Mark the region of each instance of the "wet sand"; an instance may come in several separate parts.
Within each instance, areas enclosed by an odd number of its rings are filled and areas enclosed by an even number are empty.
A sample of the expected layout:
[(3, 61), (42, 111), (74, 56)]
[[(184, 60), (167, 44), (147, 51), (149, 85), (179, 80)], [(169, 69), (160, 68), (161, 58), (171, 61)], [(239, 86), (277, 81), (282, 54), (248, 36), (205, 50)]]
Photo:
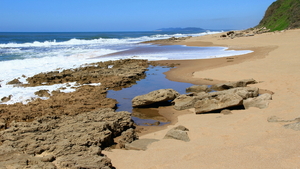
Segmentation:
[[(266, 89), (274, 92), (273, 99), (268, 108), (264, 109), (252, 108), (245, 110), (233, 110), (231, 115), (211, 114), (207, 114), (195, 115), (192, 110), (187, 114), (178, 117), (178, 122), (162, 130), (143, 135), (139, 138), (147, 138), (158, 139), (159, 141), (151, 144), (146, 151), (140, 151), (112, 150), (112, 152), (104, 152), (112, 161), (113, 165), (117, 168), (149, 168), (154, 169), (163, 168), (227, 168), (276, 168), (280, 169), (285, 168), (296, 168), (300, 166), (300, 153), (299, 142), (300, 138), (299, 131), (284, 128), (283, 126), (289, 122), (267, 122), (268, 117), (275, 116), (285, 120), (295, 119), (300, 116), (299, 110), (300, 108), (300, 90), (298, 86), (300, 82), (300, 56), (299, 58), (300, 49), (298, 45), (300, 42), (300, 30), (290, 30), (284, 32), (268, 33), (247, 37), (228, 39), (220, 38), (220, 35), (210, 35), (192, 38), (186, 40), (173, 43), (177, 45), (204, 46), (220, 46), (229, 47), (229, 49), (241, 50), (245, 49), (254, 51), (253, 53), (241, 56), (234, 56), (227, 58), (179, 61), (159, 61), (162, 62), (180, 62), (180, 66), (166, 73), (168, 79), (176, 81), (198, 84), (210, 84), (217, 83), (221, 81), (234, 81), (253, 78), (261, 83), (250, 85), (262, 89)], [(190, 142), (185, 142), (176, 140), (164, 139), (163, 138), (167, 131), (178, 125), (183, 125), (189, 129)]]

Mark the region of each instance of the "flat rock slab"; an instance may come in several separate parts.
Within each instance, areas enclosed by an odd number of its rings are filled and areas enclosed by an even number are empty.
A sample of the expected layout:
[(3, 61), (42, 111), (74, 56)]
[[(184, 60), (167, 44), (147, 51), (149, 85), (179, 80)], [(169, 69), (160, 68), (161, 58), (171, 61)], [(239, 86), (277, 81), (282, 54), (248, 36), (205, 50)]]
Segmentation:
[(218, 95), (215, 97), (210, 99), (208, 98), (201, 100), (197, 101), (195, 104), (195, 113), (198, 114), (204, 113), (212, 111), (230, 107), (237, 106), (241, 105), (243, 101), (243, 98), (237, 94), (233, 93), (229, 93), (225, 95)]
[(148, 145), (152, 144), (154, 142), (160, 141), (156, 139), (138, 139), (140, 140), (136, 140), (129, 144), (127, 144), (125, 145), (125, 149), (130, 150), (140, 150), (145, 151), (147, 149)]

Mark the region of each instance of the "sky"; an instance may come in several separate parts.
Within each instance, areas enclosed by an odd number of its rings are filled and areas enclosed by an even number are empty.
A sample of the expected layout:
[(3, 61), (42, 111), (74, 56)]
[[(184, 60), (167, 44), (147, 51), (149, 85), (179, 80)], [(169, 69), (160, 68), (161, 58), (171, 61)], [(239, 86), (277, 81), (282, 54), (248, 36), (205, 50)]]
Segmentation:
[(263, 17), (266, 10), (275, 0), (146, 0), (53, 0), (0, 0), (0, 32), (86, 32), (109, 31), (150, 31), (162, 28), (177, 27), (197, 27), (207, 29), (245, 29), (256, 26)]

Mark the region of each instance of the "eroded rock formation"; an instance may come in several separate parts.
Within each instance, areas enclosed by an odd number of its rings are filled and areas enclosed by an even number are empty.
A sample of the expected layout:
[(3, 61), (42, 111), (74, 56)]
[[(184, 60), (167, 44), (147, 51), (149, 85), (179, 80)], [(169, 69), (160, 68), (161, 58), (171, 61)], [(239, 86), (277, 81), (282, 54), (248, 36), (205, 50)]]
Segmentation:
[[(31, 168), (102, 168), (111, 168), (112, 165), (109, 159), (101, 153), (102, 149), (113, 144), (114, 144), (114, 138), (120, 135), (124, 131), (128, 129), (134, 134), (133, 123), (129, 112), (115, 112), (111, 109), (100, 109), (85, 113), (74, 116), (58, 116), (52, 115), (40, 117), (32, 122), (13, 122), (10, 124), (10, 128), (0, 132), (0, 167)], [(9, 157), (17, 157), (15, 158), (7, 158)]]

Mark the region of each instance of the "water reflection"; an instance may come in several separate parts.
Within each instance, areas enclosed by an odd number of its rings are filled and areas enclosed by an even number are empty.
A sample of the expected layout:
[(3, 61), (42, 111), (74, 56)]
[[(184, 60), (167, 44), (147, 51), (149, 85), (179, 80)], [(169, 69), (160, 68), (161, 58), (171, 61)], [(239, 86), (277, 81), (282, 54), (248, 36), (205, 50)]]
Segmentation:
[(125, 88), (121, 90), (117, 91), (112, 90), (108, 91), (107, 97), (115, 99), (118, 101), (117, 107), (117, 111), (128, 111), (133, 113), (132, 118), (136, 124), (141, 125), (153, 124), (159, 120), (161, 126), (162, 125), (168, 123), (167, 119), (157, 113), (159, 112), (150, 108), (137, 108), (133, 109), (131, 101), (135, 96), (146, 94), (152, 91), (162, 89), (168, 89), (170, 88), (175, 90), (181, 94), (185, 94), (186, 93), (185, 89), (193, 85), (189, 83), (184, 83), (171, 81), (165, 78), (164, 72), (168, 71), (170, 68), (158, 66), (156, 67), (150, 67), (148, 71), (146, 71), (146, 78), (139, 81), (134, 85), (128, 88)]

